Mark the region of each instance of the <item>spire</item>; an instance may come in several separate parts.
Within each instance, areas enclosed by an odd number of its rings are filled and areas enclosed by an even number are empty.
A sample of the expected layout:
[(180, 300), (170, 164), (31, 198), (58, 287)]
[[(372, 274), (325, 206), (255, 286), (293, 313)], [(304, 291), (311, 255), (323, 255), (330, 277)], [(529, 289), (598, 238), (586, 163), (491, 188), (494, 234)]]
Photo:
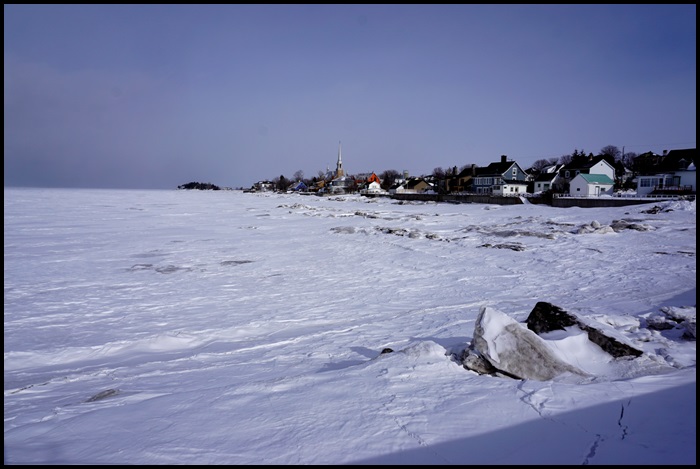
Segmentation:
[(339, 141), (338, 157), (337, 164), (336, 173), (336, 177), (340, 177), (344, 175), (344, 172), (342, 168), (341, 146), (341, 142)]

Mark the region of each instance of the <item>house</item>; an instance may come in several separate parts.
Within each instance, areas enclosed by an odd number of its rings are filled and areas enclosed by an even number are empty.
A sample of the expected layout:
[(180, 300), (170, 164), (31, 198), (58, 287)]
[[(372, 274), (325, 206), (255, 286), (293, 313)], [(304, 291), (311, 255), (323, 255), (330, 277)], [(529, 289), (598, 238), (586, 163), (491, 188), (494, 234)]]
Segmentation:
[(572, 179), (569, 185), (569, 195), (576, 197), (598, 197), (602, 195), (613, 195), (614, 181), (608, 175), (602, 174), (590, 174), (580, 173)]
[(494, 185), (492, 191), (492, 195), (497, 196), (518, 196), (527, 193), (528, 181), (508, 180), (503, 180), (502, 184), (498, 184)]
[(638, 174), (645, 175), (650, 175), (654, 173), (664, 157), (653, 152), (650, 151), (639, 155), (634, 158), (633, 163), (633, 171)]
[[(355, 186), (359, 189), (362, 194), (363, 190), (365, 192), (369, 189), (371, 184), (375, 182), (378, 187), (381, 183), (381, 180), (373, 171), (372, 173), (362, 173), (355, 175)], [(382, 191), (385, 193), (387, 191)]]
[(472, 178), (476, 176), (476, 170), (477, 166), (473, 164), (468, 165), (453, 178), (450, 180), (449, 191), (452, 192), (463, 192), (467, 191), (467, 188), (471, 187), (471, 182)]
[(605, 175), (613, 181), (615, 177), (615, 169), (607, 160), (605, 155), (601, 155), (594, 157), (590, 155), (587, 157), (577, 158), (562, 167), (559, 171), (560, 176), (567, 182), (571, 182), (579, 173), (587, 174), (596, 174)]
[(268, 180), (262, 180), (264, 181), (259, 181), (254, 184), (252, 188), (252, 190), (262, 192), (274, 191), (275, 189), (275, 184), (272, 182)]
[(695, 193), (697, 189), (696, 180), (696, 172), (695, 159), (696, 149), (681, 149), (668, 152), (665, 151), (663, 157), (654, 165), (645, 168), (649, 174), (637, 176), (637, 195), (642, 196), (652, 193), (663, 194), (680, 194)]
[(358, 185), (367, 184), (368, 184), (374, 181), (381, 183), (381, 181), (379, 177), (373, 172), (369, 173), (360, 173), (355, 175), (355, 178), (358, 184)]
[(344, 176), (337, 177), (330, 181), (330, 182), (326, 187), (328, 193), (333, 194), (342, 194), (354, 192), (356, 187), (355, 180), (353, 177), (342, 175)]
[(546, 167), (534, 178), (533, 185), (533, 192), (536, 193), (544, 192), (550, 190), (555, 190), (563, 184), (563, 180), (559, 175), (559, 170), (565, 165), (559, 164)]
[(308, 188), (306, 184), (302, 181), (297, 181), (299, 182), (294, 183), (289, 186), (288, 185), (288, 190), (296, 192), (305, 191), (307, 191)]
[(392, 186), (389, 191), (391, 193), (422, 193), (433, 190), (433, 185), (427, 182), (424, 178), (414, 177), (410, 177), (404, 182), (397, 185), (396, 187)]
[(556, 192), (567, 193), (571, 194), (570, 185), (574, 178), (580, 174), (592, 174), (605, 175), (614, 182), (615, 178), (615, 169), (612, 164), (608, 161), (609, 156), (604, 155), (594, 156), (590, 154), (587, 156), (582, 154), (576, 157), (569, 163), (559, 169), (559, 181), (555, 187)]
[(421, 178), (427, 185), (427, 187), (418, 190), (421, 192), (426, 193), (439, 193), (440, 189), (440, 186), (442, 182), (439, 178), (432, 174), (430, 175), (422, 176)]
[(366, 196), (387, 195), (388, 193), (386, 190), (382, 189), (380, 183), (377, 181), (372, 181), (364, 188), (360, 190), (360, 194)]
[(480, 194), (492, 194), (495, 190), (499, 193), (504, 193), (502, 186), (505, 184), (510, 184), (507, 189), (510, 193), (510, 187), (517, 188), (521, 186), (520, 182), (525, 183), (525, 190), (527, 186), (527, 174), (515, 161), (508, 161), (506, 155), (502, 155), (500, 162), (495, 162), (486, 167), (476, 168), (476, 174), (470, 179), (471, 185), (471, 191)]
[(394, 182), (387, 190), (391, 195), (395, 194), (399, 194), (403, 192), (406, 188), (406, 181), (405, 179), (401, 179), (399, 180)]

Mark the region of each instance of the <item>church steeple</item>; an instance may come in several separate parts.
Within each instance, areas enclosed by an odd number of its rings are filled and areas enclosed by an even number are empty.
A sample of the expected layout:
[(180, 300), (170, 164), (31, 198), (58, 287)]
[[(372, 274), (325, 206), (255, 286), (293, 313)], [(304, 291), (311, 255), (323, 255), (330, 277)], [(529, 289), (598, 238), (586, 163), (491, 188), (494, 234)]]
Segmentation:
[(341, 142), (339, 141), (338, 157), (337, 162), (336, 173), (336, 177), (339, 177), (344, 176), (344, 171), (342, 167), (341, 146)]

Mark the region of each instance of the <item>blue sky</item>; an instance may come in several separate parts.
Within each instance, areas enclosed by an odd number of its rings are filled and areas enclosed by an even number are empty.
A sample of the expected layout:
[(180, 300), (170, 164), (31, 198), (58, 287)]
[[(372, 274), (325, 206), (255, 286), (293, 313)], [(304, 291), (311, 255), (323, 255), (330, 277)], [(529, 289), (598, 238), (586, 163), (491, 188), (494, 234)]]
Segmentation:
[(345, 172), (357, 173), (392, 169), (418, 175), (465, 164), (488, 165), (504, 154), (526, 168), (540, 158), (554, 158), (580, 150), (596, 153), (607, 144), (638, 153), (696, 147), (696, 9), (694, 5), (55, 5), (4, 5), (4, 186), (139, 188), (168, 189), (192, 181), (247, 188), (257, 181), (302, 171), (307, 178), (334, 167), (340, 140)]

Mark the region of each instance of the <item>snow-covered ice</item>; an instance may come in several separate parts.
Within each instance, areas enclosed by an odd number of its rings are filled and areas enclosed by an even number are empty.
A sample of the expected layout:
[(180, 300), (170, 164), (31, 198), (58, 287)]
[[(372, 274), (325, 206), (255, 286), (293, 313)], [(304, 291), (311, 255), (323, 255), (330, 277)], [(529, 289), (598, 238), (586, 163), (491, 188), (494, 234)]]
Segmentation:
[[(696, 342), (682, 335), (691, 321), (694, 334), (696, 295), (696, 202), (664, 202), (615, 208), (556, 208), (533, 204), (506, 206), (477, 204), (402, 203), (392, 199), (351, 196), (326, 197), (230, 191), (24, 189), (4, 188), (4, 328), (5, 464), (696, 464)], [(639, 359), (612, 360), (573, 329), (545, 334), (554, 354), (596, 378), (584, 380), (521, 380), (477, 374), (464, 368), (454, 357), (471, 343), (478, 313), (487, 306), (522, 324), (538, 301), (546, 301), (602, 324), (645, 352)]]

